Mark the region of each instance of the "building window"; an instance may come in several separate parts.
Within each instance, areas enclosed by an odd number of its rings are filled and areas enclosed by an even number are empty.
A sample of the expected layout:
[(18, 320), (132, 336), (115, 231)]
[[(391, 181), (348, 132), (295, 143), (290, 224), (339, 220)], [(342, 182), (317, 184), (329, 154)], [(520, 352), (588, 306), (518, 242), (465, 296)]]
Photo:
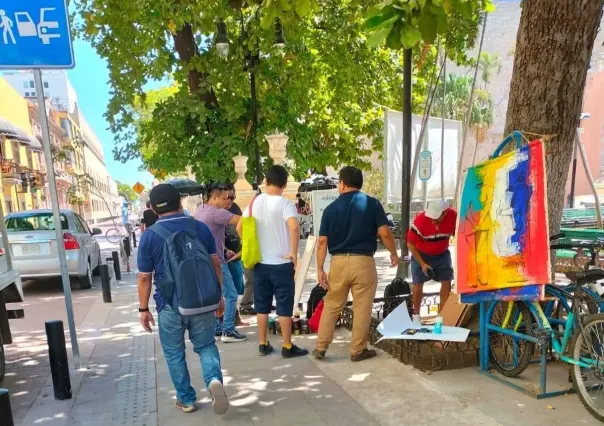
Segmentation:
[(24, 94), (25, 97), (30, 97), (30, 92), (25, 92), (25, 96)]
[(33, 80), (30, 80), (29, 83), (29, 88), (35, 88), (35, 85)]
[(29, 82), (27, 81), (23, 81), (23, 87), (27, 89), (29, 88)]
[(31, 92), (31, 96), (34, 97), (36, 97), (36, 92)]
[(44, 88), (48, 89), (49, 87), (49, 83), (46, 81), (44, 81), (43, 84)]

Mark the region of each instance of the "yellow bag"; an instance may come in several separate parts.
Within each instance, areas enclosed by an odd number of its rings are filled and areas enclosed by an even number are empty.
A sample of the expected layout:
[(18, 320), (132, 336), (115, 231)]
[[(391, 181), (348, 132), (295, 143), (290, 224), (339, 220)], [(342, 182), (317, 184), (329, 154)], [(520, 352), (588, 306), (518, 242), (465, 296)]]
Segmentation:
[(259, 242), (257, 237), (256, 220), (253, 216), (252, 210), (256, 195), (249, 205), (249, 217), (242, 217), (242, 253), (241, 257), (244, 268), (248, 269), (252, 269), (262, 258)]

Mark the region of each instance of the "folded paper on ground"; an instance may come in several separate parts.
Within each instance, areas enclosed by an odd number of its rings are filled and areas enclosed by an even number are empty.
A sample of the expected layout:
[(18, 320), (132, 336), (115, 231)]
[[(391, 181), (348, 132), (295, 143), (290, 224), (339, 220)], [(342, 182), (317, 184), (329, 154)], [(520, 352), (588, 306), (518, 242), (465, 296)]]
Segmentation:
[(386, 339), (409, 340), (423, 340), (446, 341), (463, 342), (467, 340), (470, 330), (464, 328), (456, 327), (442, 326), (442, 334), (433, 334), (433, 326), (415, 325), (410, 318), (407, 305), (403, 303), (394, 310), (378, 325), (377, 329), (382, 335), (378, 342)]
[(535, 298), (535, 286), (542, 291), (542, 286), (550, 281), (550, 261), (546, 191), (546, 176), (543, 141), (536, 140), (518, 149), (470, 168), (465, 181), (461, 198), (456, 243), (457, 252), (456, 263), (456, 284), (458, 294), (469, 294), (492, 291), (492, 298), (497, 299), (502, 289), (514, 289), (502, 292), (509, 297), (526, 293), (527, 297)]

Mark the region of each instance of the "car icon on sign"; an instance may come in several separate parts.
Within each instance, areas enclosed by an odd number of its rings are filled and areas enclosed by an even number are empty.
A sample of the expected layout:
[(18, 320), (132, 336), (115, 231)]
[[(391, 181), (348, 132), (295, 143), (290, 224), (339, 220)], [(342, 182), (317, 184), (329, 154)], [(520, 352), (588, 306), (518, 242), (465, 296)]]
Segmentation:
[(48, 33), (48, 29), (58, 29), (60, 24), (56, 21), (46, 21), (45, 14), (52, 11), (56, 10), (56, 8), (40, 8), (40, 21), (37, 26), (38, 37), (42, 40), (43, 44), (49, 44), (51, 38), (60, 38), (61, 34), (52, 33)]

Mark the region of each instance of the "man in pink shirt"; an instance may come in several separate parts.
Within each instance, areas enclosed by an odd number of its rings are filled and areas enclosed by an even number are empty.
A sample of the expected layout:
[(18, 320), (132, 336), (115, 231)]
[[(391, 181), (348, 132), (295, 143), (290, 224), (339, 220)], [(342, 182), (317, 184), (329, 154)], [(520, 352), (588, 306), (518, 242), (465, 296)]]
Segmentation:
[(195, 219), (200, 221), (208, 226), (215, 240), (217, 251), (217, 255), (220, 262), (223, 276), (223, 290), (225, 302), (225, 310), (222, 324), (217, 319), (216, 328), (216, 337), (221, 336), (222, 342), (228, 343), (245, 341), (247, 337), (237, 331), (235, 325), (235, 320), (237, 313), (237, 304), (238, 294), (226, 260), (235, 254), (225, 249), (225, 237), (226, 227), (228, 224), (235, 225), (240, 221), (241, 216), (233, 214), (225, 209), (228, 201), (228, 185), (214, 185), (209, 187), (208, 192), (208, 202), (199, 206), (195, 215)]

